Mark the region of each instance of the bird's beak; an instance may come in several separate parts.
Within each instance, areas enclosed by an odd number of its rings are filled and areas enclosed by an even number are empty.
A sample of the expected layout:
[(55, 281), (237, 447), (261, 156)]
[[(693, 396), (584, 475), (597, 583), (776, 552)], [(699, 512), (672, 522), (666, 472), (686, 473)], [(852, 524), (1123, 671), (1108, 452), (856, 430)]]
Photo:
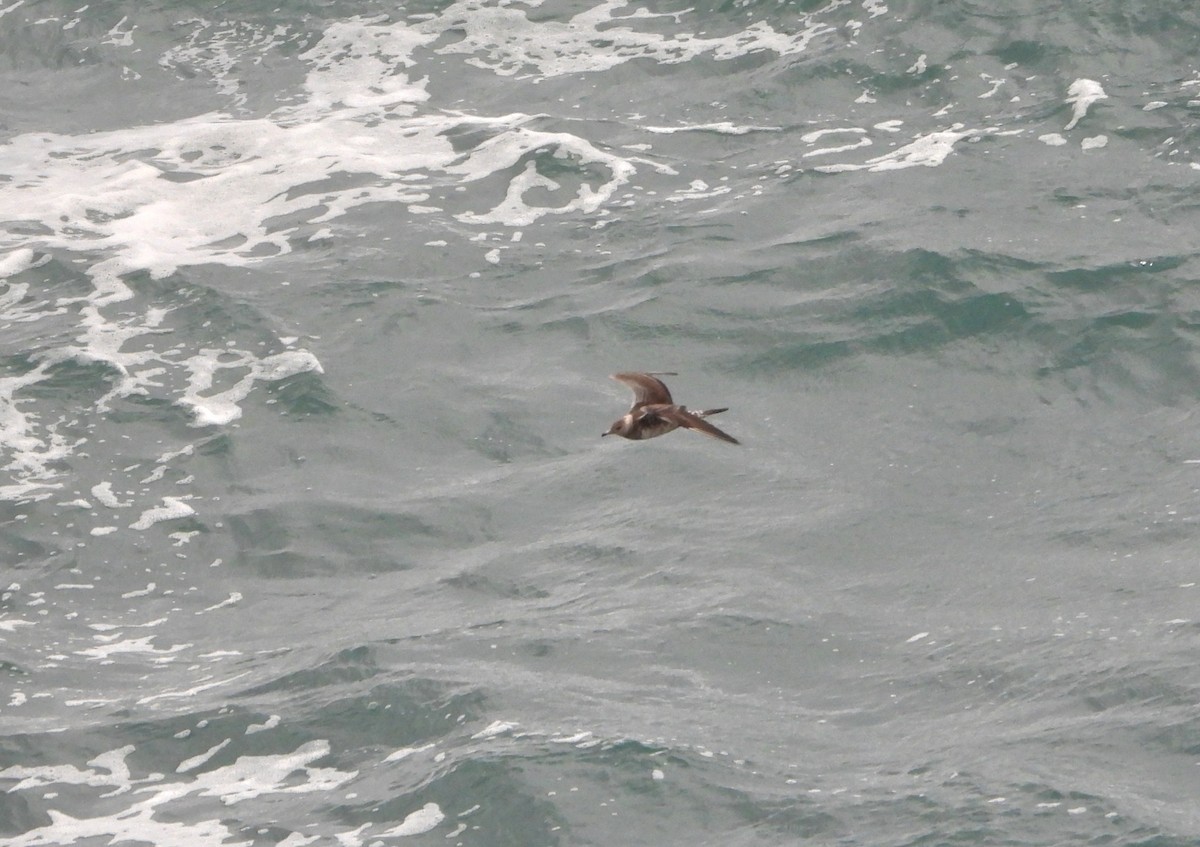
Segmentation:
[(612, 433), (608, 432), (606, 432), (601, 434), (601, 437), (604, 437)]

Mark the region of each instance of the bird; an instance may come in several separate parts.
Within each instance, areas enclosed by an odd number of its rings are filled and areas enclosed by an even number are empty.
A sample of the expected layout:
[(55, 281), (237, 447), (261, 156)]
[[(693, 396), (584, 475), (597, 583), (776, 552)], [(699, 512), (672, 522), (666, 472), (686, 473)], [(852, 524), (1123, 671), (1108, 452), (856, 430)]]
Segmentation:
[(609, 377), (627, 386), (634, 392), (634, 402), (629, 412), (614, 422), (602, 436), (617, 435), (634, 441), (660, 436), (681, 427), (733, 444), (741, 444), (738, 440), (704, 420), (705, 417), (727, 411), (727, 407), (697, 411), (688, 410), (685, 406), (675, 404), (666, 385), (657, 376), (677, 375), (673, 372), (620, 372)]

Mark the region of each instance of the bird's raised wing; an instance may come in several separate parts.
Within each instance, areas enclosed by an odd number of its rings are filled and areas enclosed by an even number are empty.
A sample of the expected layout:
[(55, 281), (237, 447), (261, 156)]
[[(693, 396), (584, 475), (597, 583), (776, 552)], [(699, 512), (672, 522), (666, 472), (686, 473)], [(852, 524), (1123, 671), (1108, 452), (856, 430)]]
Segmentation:
[[(674, 404), (669, 391), (664, 383), (649, 373), (627, 372), (612, 374), (611, 378), (624, 384), (632, 390), (635, 398), (631, 411), (635, 411), (643, 405)], [(675, 375), (665, 371), (662, 375)]]
[(684, 428), (690, 429), (704, 435), (735, 444), (741, 444), (738, 440), (699, 417), (680, 407), (670, 407), (672, 408), (657, 411), (658, 416), (675, 423)]

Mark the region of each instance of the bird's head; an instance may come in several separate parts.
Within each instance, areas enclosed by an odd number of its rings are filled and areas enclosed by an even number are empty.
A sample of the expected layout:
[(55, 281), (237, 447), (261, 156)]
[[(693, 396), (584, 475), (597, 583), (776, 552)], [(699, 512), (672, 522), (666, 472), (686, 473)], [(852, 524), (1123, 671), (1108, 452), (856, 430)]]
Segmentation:
[(602, 437), (609, 435), (618, 435), (625, 436), (628, 432), (632, 423), (631, 416), (628, 415), (613, 422), (613, 423), (607, 432), (602, 433)]

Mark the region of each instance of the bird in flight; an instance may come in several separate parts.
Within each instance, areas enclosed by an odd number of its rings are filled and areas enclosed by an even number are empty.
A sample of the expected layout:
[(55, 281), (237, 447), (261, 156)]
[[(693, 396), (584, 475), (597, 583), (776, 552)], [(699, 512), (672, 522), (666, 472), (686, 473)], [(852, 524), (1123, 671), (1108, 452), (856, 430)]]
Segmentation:
[(681, 427), (734, 444), (740, 444), (738, 440), (709, 423), (704, 418), (728, 410), (724, 408), (690, 411), (685, 406), (675, 404), (667, 387), (657, 376), (676, 375), (672, 372), (651, 373), (623, 372), (614, 374), (611, 378), (628, 386), (634, 392), (634, 402), (629, 412), (614, 422), (608, 431), (601, 435), (618, 435), (631, 440), (639, 440), (660, 436)]

